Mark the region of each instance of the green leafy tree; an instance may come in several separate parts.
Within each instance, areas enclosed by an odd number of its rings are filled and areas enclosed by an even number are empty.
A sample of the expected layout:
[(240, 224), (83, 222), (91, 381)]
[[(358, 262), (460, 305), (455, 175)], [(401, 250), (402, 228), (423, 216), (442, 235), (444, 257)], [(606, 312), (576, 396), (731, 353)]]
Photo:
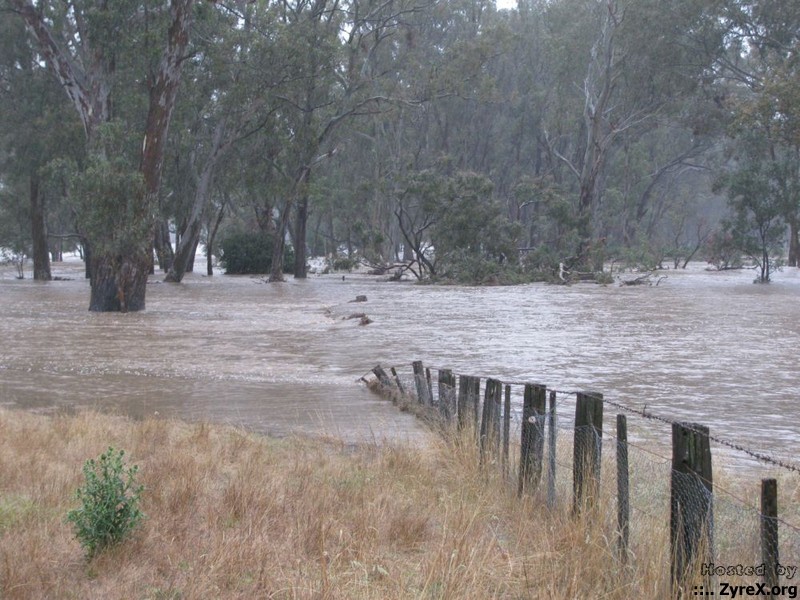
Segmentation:
[[(499, 283), (518, 266), (518, 239), (521, 233), (520, 226), (510, 221), (504, 214), (504, 207), (492, 197), (493, 185), (487, 177), (471, 172), (456, 172), (449, 176), (431, 171), (425, 171), (412, 176), (401, 200), (397, 215), (407, 241), (414, 249), (418, 262), (433, 278), (469, 283)], [(412, 220), (412, 214), (421, 218), (416, 221)]]
[[(61, 86), (81, 121), (90, 155), (100, 154), (89, 163), (104, 160), (98, 134), (104, 124), (123, 117), (136, 125), (127, 130), (138, 158), (135, 162), (144, 184), (137, 199), (132, 199), (132, 209), (125, 212), (126, 217), (137, 220), (121, 222), (130, 235), (147, 234), (121, 254), (110, 254), (108, 249), (116, 247), (116, 232), (86, 228), (84, 232), (90, 247), (95, 246), (90, 259), (91, 296), (89, 307), (91, 311), (123, 311), (144, 309), (147, 277), (150, 269), (149, 239), (155, 216), (152, 210), (158, 198), (166, 142), (186, 55), (195, 0), (170, 0), (168, 7), (156, 7), (133, 0), (97, 3), (86, 0), (64, 3), (52, 1), (2, 0), (25, 23), (38, 51), (38, 60), (46, 64)], [(105, 222), (102, 205), (99, 217), (81, 213), (79, 219), (97, 223)], [(85, 209), (91, 213), (95, 206), (86, 204)]]
[(773, 165), (750, 154), (720, 180), (720, 184), (727, 189), (730, 205), (734, 216), (726, 226), (739, 249), (753, 260), (759, 268), (758, 283), (768, 283), (773, 269), (773, 257), (782, 253), (785, 230), (784, 211), (784, 204), (779, 191), (779, 184), (774, 172)]

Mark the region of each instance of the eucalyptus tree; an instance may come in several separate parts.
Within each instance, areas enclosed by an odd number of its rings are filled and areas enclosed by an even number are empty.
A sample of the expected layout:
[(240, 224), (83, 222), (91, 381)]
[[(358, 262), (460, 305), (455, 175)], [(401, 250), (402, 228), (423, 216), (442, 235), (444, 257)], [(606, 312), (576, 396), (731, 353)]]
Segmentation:
[[(740, 250), (754, 261), (759, 268), (758, 282), (765, 283), (770, 281), (773, 258), (782, 248), (785, 225), (782, 217), (785, 206), (785, 176), (776, 161), (771, 159), (764, 146), (769, 143), (757, 130), (744, 134), (744, 143), (738, 145), (729, 170), (719, 178), (718, 185), (727, 190), (733, 215), (726, 227)], [(800, 191), (794, 188), (793, 195)]]
[(420, 8), (411, 0), (384, 2), (373, 0), (353, 0), (345, 3), (335, 0), (300, 0), (279, 4), (279, 17), (270, 37), (270, 46), (282, 49), (289, 81), (272, 93), (279, 103), (276, 120), (289, 144), (273, 162), (273, 166), (289, 184), (290, 190), (280, 207), (273, 259), (272, 281), (283, 280), (281, 266), (286, 234), (293, 215), (294, 219), (293, 237), (295, 248), (295, 277), (306, 277), (306, 233), (310, 207), (312, 179), (318, 168), (340, 150), (340, 128), (349, 120), (381, 110), (383, 105), (392, 100), (378, 82), (391, 73), (391, 66), (382, 71), (377, 60), (380, 47), (394, 42), (404, 17)]
[(800, 258), (800, 126), (800, 65), (797, 58), (800, 47), (800, 8), (796, 4), (769, 0), (763, 1), (730, 0), (721, 2), (720, 19), (727, 27), (726, 50), (717, 60), (715, 74), (726, 86), (725, 105), (732, 115), (732, 124), (729, 131), (734, 152), (740, 155), (745, 151), (740, 146), (753, 144), (764, 153), (757, 159), (750, 153), (749, 165), (759, 164), (759, 173), (769, 173), (773, 195), (780, 196), (781, 213), (789, 229), (789, 264), (796, 267)]
[(203, 18), (196, 20), (194, 42), (190, 45), (191, 57), (183, 73), (187, 88), (177, 106), (177, 118), (169, 144), (170, 163), (173, 186), (170, 190), (170, 208), (175, 219), (177, 244), (165, 278), (166, 282), (180, 282), (187, 270), (191, 270), (203, 227), (207, 222), (219, 169), (237, 141), (263, 125), (261, 121), (267, 102), (269, 81), (251, 77), (249, 63), (252, 51), (251, 14), (259, 8), (240, 2), (236, 8), (206, 8)]
[[(0, 181), (5, 189), (5, 210), (11, 210), (12, 203), (20, 205), (11, 211), (16, 215), (26, 215), (22, 230), (14, 234), (18, 250), (32, 256), (34, 280), (47, 280), (51, 279), (48, 240), (48, 213), (53, 213), (62, 195), (47, 182), (47, 164), (60, 159), (77, 158), (81, 146), (80, 127), (58, 85), (41, 64), (21, 21), (14, 19), (3, 19), (0, 24), (0, 102), (3, 106), (0, 116)], [(18, 221), (7, 214), (6, 229)]]
[[(688, 0), (677, 3), (614, 0), (592, 3), (565, 1), (546, 5), (545, 16), (551, 34), (559, 43), (552, 45), (549, 62), (551, 68), (559, 70), (549, 94), (551, 107), (545, 119), (545, 138), (548, 150), (564, 167), (574, 186), (580, 240), (574, 261), (578, 264), (599, 268), (590, 257), (602, 258), (596, 222), (606, 188), (609, 164), (623, 143), (631, 144), (656, 127), (670, 114), (680, 110), (683, 101), (696, 90), (711, 57), (701, 50), (703, 46), (715, 47), (720, 34), (710, 23), (701, 3)], [(679, 149), (677, 156), (690, 152), (694, 142), (690, 139), (688, 149)]]
[(169, 4), (133, 1), (115, 2), (80, 0), (67, 2), (20, 0), (4, 0), (4, 4), (24, 21), (37, 47), (40, 61), (45, 62), (62, 87), (81, 121), (89, 150), (89, 161), (78, 181), (82, 187), (81, 218), (91, 250), (91, 295), (89, 309), (93, 311), (123, 311), (144, 309), (147, 277), (151, 266), (150, 247), (166, 142), (190, 34), (194, 0), (170, 0)]

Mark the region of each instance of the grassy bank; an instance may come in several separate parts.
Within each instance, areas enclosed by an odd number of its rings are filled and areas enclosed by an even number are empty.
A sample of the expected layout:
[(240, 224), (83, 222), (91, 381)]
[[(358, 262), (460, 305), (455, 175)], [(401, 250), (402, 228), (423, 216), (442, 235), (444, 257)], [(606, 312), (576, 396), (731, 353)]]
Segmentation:
[[(0, 411), (0, 598), (148, 598), (157, 599), (220, 598), (592, 598), (667, 597), (666, 541), (656, 536), (649, 548), (640, 549), (633, 567), (620, 566), (614, 555), (614, 539), (570, 518), (566, 507), (549, 513), (540, 498), (519, 499), (494, 468), (489, 474), (476, 466), (475, 443), (443, 442), (433, 435), (423, 449), (395, 446), (350, 446), (331, 440), (265, 438), (232, 428), (157, 419), (138, 421), (86, 412), (71, 416), (41, 416), (15, 411)], [(81, 467), (87, 458), (96, 457), (110, 445), (125, 449), (130, 461), (140, 466), (139, 480), (147, 486), (142, 498), (146, 521), (133, 538), (87, 562), (64, 517), (76, 504), (74, 491), (82, 482)]]

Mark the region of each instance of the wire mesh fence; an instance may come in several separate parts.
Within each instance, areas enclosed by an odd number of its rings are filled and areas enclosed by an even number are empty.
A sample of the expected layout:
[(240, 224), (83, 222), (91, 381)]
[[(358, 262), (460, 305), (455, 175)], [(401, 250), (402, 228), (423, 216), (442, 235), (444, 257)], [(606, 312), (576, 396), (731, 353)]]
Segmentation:
[[(588, 510), (594, 526), (602, 529), (610, 543), (617, 544), (619, 561), (662, 560), (669, 562), (673, 581), (705, 582), (708, 591), (721, 581), (783, 586), (786, 594), (800, 577), (796, 570), (800, 562), (800, 469), (786, 456), (775, 457), (713, 434), (699, 424), (682, 423), (634, 409), (596, 394), (587, 395), (602, 403), (599, 423), (581, 424), (580, 392), (547, 389), (545, 385), (469, 377), (443, 369), (426, 369), (418, 361), (410, 373), (408, 368), (374, 369), (376, 387), (413, 410), (420, 410), (439, 422), (457, 427), (468, 423), (476, 432), (476, 443), (484, 444), (515, 485), (521, 473), (526, 483), (518, 488), (551, 509), (574, 513)], [(688, 448), (675, 443), (676, 427), (689, 436)], [(692, 451), (708, 462), (707, 467), (688, 465)], [(707, 444), (707, 458), (695, 445)], [(532, 439), (535, 458), (528, 456)], [(768, 587), (774, 597), (779, 589)], [(690, 562), (695, 570), (687, 575)], [(768, 512), (774, 503), (775, 515)]]

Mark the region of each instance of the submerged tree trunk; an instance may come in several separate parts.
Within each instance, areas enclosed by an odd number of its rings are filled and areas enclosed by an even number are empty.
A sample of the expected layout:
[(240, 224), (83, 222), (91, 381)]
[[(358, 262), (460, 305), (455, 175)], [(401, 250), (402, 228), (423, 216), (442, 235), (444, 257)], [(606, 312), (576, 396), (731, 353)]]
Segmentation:
[(282, 209), (278, 226), (275, 232), (275, 237), (273, 243), (272, 264), (269, 279), (270, 282), (282, 282), (285, 280), (283, 276), (283, 259), (285, 248), (285, 239), (289, 223), (289, 217), (291, 210), (292, 204), (288, 199)]
[(295, 241), (294, 250), (295, 254), (294, 267), (294, 277), (302, 279), (307, 277), (306, 268), (307, 257), (306, 254), (306, 235), (308, 216), (308, 208), (309, 200), (308, 193), (304, 192), (297, 205), (294, 241)]
[(33, 274), (34, 280), (48, 281), (52, 279), (50, 264), (50, 256), (48, 248), (46, 226), (44, 212), (44, 201), (40, 192), (39, 183), (37, 176), (30, 177), (30, 195), (31, 217), (33, 261)]
[(798, 219), (788, 219), (790, 232), (789, 239), (788, 261), (787, 262), (788, 266), (794, 267), (798, 267), (798, 261), (800, 258), (800, 243), (798, 231)]
[(213, 250), (216, 236), (224, 216), (225, 207), (227, 203), (227, 194), (220, 208), (213, 226), (209, 226), (207, 233), (206, 248), (207, 270), (207, 276), (213, 276)]
[(145, 294), (150, 262), (145, 252), (138, 256), (121, 256), (111, 257), (104, 255), (91, 258), (90, 262), (91, 280), (91, 294), (89, 311), (97, 312), (108, 312), (112, 311), (123, 312), (143, 310), (145, 306)]
[[(202, 227), (202, 217), (209, 203), (215, 170), (219, 160), (229, 146), (231, 141), (224, 141), (226, 126), (225, 118), (215, 128), (212, 141), (212, 147), (199, 176), (194, 173), (194, 168), (192, 170), (196, 186), (194, 202), (187, 222), (181, 233), (179, 242), (177, 246), (173, 263), (165, 279), (166, 282), (180, 282), (186, 272), (192, 272), (194, 259), (199, 240)], [(192, 159), (192, 168), (195, 161)]]
[(154, 247), (158, 261), (159, 267), (164, 272), (168, 271), (172, 266), (174, 258), (174, 251), (170, 239), (169, 230), (169, 226), (166, 220), (161, 220), (155, 225)]
[(198, 231), (198, 234), (194, 240), (188, 262), (187, 261), (186, 273), (194, 273), (194, 264), (196, 256), (198, 245), (199, 247), (200, 236)]

